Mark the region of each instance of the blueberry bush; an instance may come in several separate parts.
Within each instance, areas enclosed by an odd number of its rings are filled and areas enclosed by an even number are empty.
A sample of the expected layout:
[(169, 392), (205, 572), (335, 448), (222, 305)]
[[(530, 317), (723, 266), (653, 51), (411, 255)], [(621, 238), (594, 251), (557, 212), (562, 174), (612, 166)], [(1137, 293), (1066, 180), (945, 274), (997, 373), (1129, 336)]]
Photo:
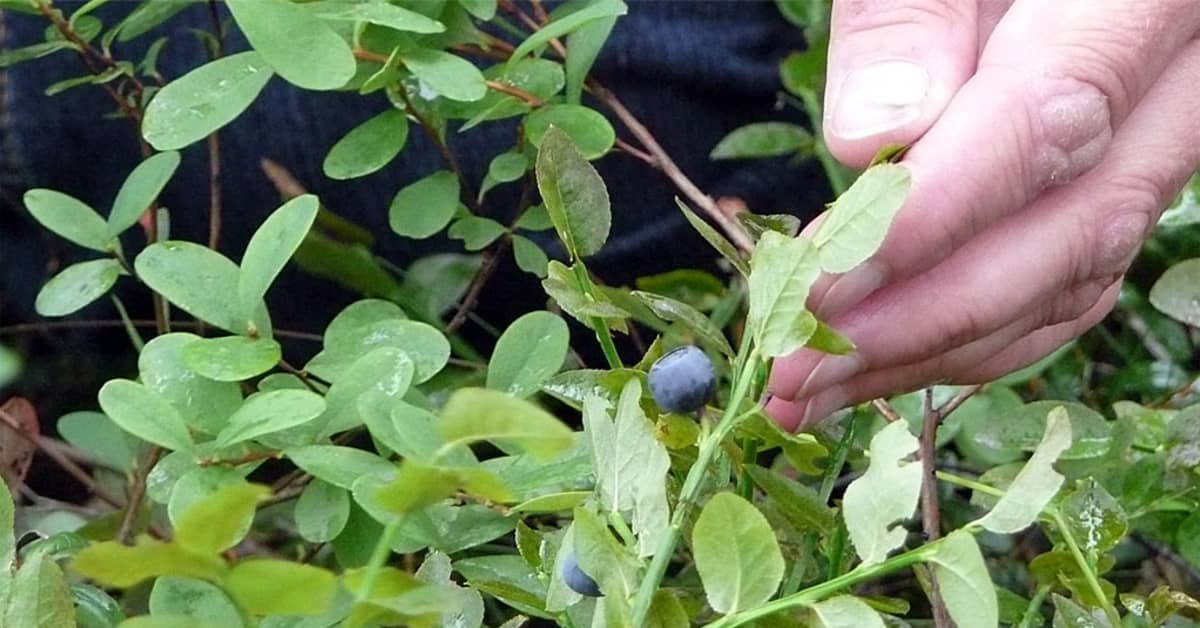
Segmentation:
[[(68, 13), (45, 0), (0, 0), (0, 9), (46, 20), (46, 41), (0, 53), (0, 68), (51, 54), (79, 54), (90, 72), (48, 84), (47, 90), (104, 89), (135, 126), (146, 153), (104, 213), (51, 188), (28, 190), (23, 201), (32, 219), (79, 249), (81, 261), (56, 273), (36, 298), (44, 317), (69, 317), (122, 283), (137, 283), (155, 297), (153, 336), (121, 311), (138, 364), (100, 387), (95, 405), (56, 419), (56, 439), (42, 436), (28, 401), (12, 397), (0, 410), (6, 429), (28, 446), (0, 482), (0, 620), (3, 626), (324, 628), (330, 626), (824, 626), (1197, 626), (1200, 558), (1200, 420), (1194, 351), (1200, 325), (1200, 260), (1193, 259), (1200, 214), (1200, 182), (1193, 182), (1168, 212), (1135, 268), (1112, 320), (1042, 362), (986, 386), (938, 386), (842, 411), (805, 434), (784, 433), (761, 410), (772, 361), (803, 347), (843, 354), (854, 346), (804, 307), (818, 274), (847, 272), (874, 254), (905, 197), (909, 177), (891, 147), (861, 174), (836, 165), (815, 134), (790, 122), (757, 123), (735, 130), (712, 150), (713, 159), (817, 158), (839, 196), (810, 238), (792, 215), (729, 214), (692, 185), (647, 131), (588, 70), (627, 7), (621, 0), (573, 1), (554, 8), (491, 0), (433, 2), (234, 0), (219, 5), (250, 44), (173, 78), (155, 67), (160, 38), (139, 61), (120, 57), (121, 44), (153, 33), (189, 3), (152, 0), (120, 4), (125, 17), (107, 25), (92, 14), (105, 0), (91, 0)], [(398, 270), (371, 253), (368, 238), (280, 172), (274, 178), (288, 198), (261, 224), (236, 262), (206, 243), (170, 239), (170, 211), (155, 202), (187, 151), (205, 151), (206, 140), (244, 111), (272, 79), (303, 89), (386, 93), (389, 106), (330, 146), (322, 167), (331, 179), (354, 179), (380, 170), (402, 153), (409, 133), (424, 133), (444, 151), (446, 168), (398, 190), (388, 212), (393, 237), (421, 239), (443, 234), (540, 277), (550, 305), (519, 317), (483, 348), (459, 334), (489, 265), (463, 270), (435, 254)], [(680, 187), (679, 209), (720, 261), (722, 276), (685, 268), (626, 287), (603, 285), (588, 271), (588, 259), (604, 247), (615, 209), (592, 162), (618, 149), (641, 156)], [(299, 367), (282, 359), (290, 336), (275, 328), (263, 298), (288, 263), (364, 294), (325, 327), (319, 353)], [(828, 6), (820, 0), (780, 0), (777, 5), (813, 45), (783, 60), (781, 102), (819, 121)], [(468, 181), (457, 167), (446, 134), (514, 117), (522, 120), (514, 146), (493, 158), (483, 181)], [(22, 481), (32, 455), (45, 456), (92, 489), (86, 509), (31, 508)], [(525, 183), (529, 200), (506, 225), (481, 211), (489, 189)], [(566, 257), (552, 260), (528, 233), (554, 230)], [(22, 368), (15, 352), (0, 347), (0, 386)], [(649, 333), (654, 340), (633, 356), (621, 336)], [(621, 140), (603, 112), (620, 119), (632, 140)], [(571, 327), (581, 339), (600, 351), (573, 351)], [(197, 36), (220, 50), (221, 28)]]

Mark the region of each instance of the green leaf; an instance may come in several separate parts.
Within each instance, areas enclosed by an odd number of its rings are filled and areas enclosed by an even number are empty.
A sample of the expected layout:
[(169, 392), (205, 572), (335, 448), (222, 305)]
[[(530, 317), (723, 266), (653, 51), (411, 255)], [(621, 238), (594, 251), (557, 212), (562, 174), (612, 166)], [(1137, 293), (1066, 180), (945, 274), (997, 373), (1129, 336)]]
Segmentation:
[(302, 88), (316, 90), (332, 90), (343, 86), (355, 75), (357, 65), (350, 47), (336, 31), (298, 5), (284, 0), (229, 0), (226, 4), (233, 17), (251, 45), (282, 78)]
[(447, 233), (451, 239), (462, 240), (467, 251), (477, 251), (486, 247), (506, 232), (506, 228), (501, 224), (489, 218), (477, 216), (468, 216), (459, 219), (452, 224)]
[(546, 132), (539, 151), (536, 164), (537, 182), (544, 202), (560, 238), (574, 257), (585, 257), (598, 252), (607, 239), (611, 226), (611, 209), (607, 190), (599, 175), (581, 154), (565, 132), (553, 127)]
[(220, 58), (192, 70), (158, 90), (146, 108), (142, 126), (142, 136), (157, 150), (172, 150), (182, 148), (203, 139), (235, 119), (255, 100), (273, 74), (261, 56), (255, 52), (244, 52)]
[(516, 224), (517, 229), (533, 231), (541, 231), (553, 228), (553, 223), (548, 212), (543, 204), (539, 204), (527, 208), (522, 214)]
[(224, 487), (188, 507), (179, 519), (175, 527), (175, 541), (189, 550), (198, 553), (217, 554), (235, 546), (246, 534), (259, 502), (270, 494), (269, 487), (241, 482)]
[(765, 231), (775, 231), (789, 237), (795, 237), (799, 233), (801, 226), (800, 219), (789, 214), (755, 214), (748, 211), (737, 212), (736, 217), (753, 239), (758, 240)]
[(482, 262), (482, 256), (444, 253), (423, 257), (409, 265), (401, 289), (406, 306), (430, 320), (437, 320), (452, 307), (456, 307), (467, 291)]
[(496, 155), (489, 163), (488, 171), (481, 186), (479, 193), (479, 200), (482, 200), (487, 191), (498, 184), (515, 181), (523, 177), (529, 166), (528, 160), (525, 154), (515, 150)]
[(317, 567), (282, 560), (266, 559), (247, 559), (233, 566), (225, 580), (225, 588), (244, 610), (253, 615), (314, 615), (322, 613), (330, 606), (337, 591), (337, 580), (333, 573)]
[[(593, 575), (605, 595), (623, 600), (628, 598), (637, 588), (640, 563), (632, 553), (612, 535), (604, 521), (595, 513), (581, 506), (575, 509), (573, 528), (567, 532), (573, 537), (571, 546), (563, 545), (575, 551), (579, 566), (586, 574)], [(561, 547), (554, 564), (554, 574), (561, 574), (563, 569), (562, 561), (566, 554)]]
[(37, 555), (34, 559), (24, 564), (13, 579), (9, 606), (3, 623), (7, 626), (37, 628), (75, 627), (75, 616), (72, 598), (66, 579), (56, 563), (49, 556)]
[(119, 262), (113, 259), (98, 259), (69, 266), (45, 284), (37, 296), (35, 308), (40, 315), (50, 317), (66, 316), (78, 311), (101, 297), (109, 291), (123, 272)]
[(512, 501), (512, 496), (497, 477), (485, 469), (476, 467), (452, 467), (431, 465), (409, 459), (401, 463), (394, 479), (377, 490), (375, 496), (376, 504), (394, 514), (405, 515), (429, 506), (453, 495), (460, 489), (466, 493), (480, 497), (489, 501), (502, 503)]
[(71, 585), (71, 591), (75, 608), (75, 617), (76, 625), (80, 628), (114, 628), (126, 618), (118, 602), (102, 589), (83, 583), (76, 583)]
[(911, 183), (911, 178), (906, 166), (887, 163), (868, 168), (834, 203), (812, 239), (820, 254), (820, 267), (828, 273), (844, 273), (854, 268), (874, 254), (883, 242), (895, 215), (903, 204)]
[(513, 51), (508, 62), (510, 67), (524, 57), (530, 54), (553, 39), (564, 36), (597, 19), (601, 18), (624, 15), (627, 13), (627, 6), (620, 0), (600, 0), (562, 17), (551, 21), (527, 37)]
[(10, 349), (0, 344), (0, 388), (3, 388), (13, 381), (20, 374), (22, 366), (20, 356)]
[(800, 530), (812, 530), (822, 533), (832, 530), (836, 524), (834, 512), (824, 503), (813, 489), (770, 469), (754, 465), (744, 467), (754, 482), (758, 486), (780, 506), (780, 512)]
[(610, 420), (609, 405), (601, 396), (592, 395), (585, 399), (583, 407), (583, 423), (591, 445), (598, 500), (609, 512), (632, 512), (633, 531), (638, 535), (638, 552), (642, 557), (652, 556), (669, 525), (670, 514), (665, 479), (672, 463), (667, 449), (655, 436), (655, 428), (640, 407), (642, 388), (640, 380), (635, 378), (627, 381), (623, 386), (614, 417)]
[(128, 175), (117, 195), (107, 221), (108, 235), (114, 237), (136, 224), (141, 215), (150, 207), (178, 168), (180, 157), (178, 152), (170, 151), (153, 155), (142, 162)]
[(310, 194), (305, 194), (291, 199), (272, 213), (256, 231), (248, 244), (242, 260), (237, 286), (238, 300), (244, 317), (249, 320), (253, 318), (270, 286), (299, 246), (310, 229), (317, 215), (319, 204), (317, 197)]
[(377, 455), (358, 449), (343, 446), (325, 445), (304, 446), (285, 450), (286, 457), (306, 472), (323, 481), (343, 489), (351, 489), (355, 481), (361, 477), (368, 476), (383, 480), (389, 479), (395, 472), (396, 466)]
[(198, 375), (184, 364), (182, 355), (184, 347), (202, 339), (198, 336), (187, 333), (172, 333), (154, 338), (147, 343), (138, 357), (138, 366), (141, 379), (149, 389), (157, 393), (173, 405), (190, 428), (209, 434), (216, 434), (225, 424), (228, 418), (243, 403), (241, 390), (237, 383), (215, 381)]
[(988, 514), (976, 522), (989, 531), (1005, 534), (1018, 532), (1033, 523), (1058, 492), (1065, 480), (1064, 476), (1054, 470), (1053, 465), (1058, 458), (1071, 444), (1071, 425), (1066, 409), (1059, 407), (1051, 411), (1047, 419), (1045, 434), (1033, 455), (1006, 490), (1004, 495)]
[(548, 130), (553, 126), (563, 131), (574, 142), (575, 146), (585, 159), (594, 160), (606, 154), (615, 143), (615, 131), (606, 118), (595, 110), (581, 105), (563, 104), (552, 104), (537, 108), (525, 117), (525, 131), (527, 139), (536, 147), (540, 147)]
[[(239, 283), (239, 269), (233, 262), (219, 253), (198, 244), (182, 241), (169, 241), (150, 245), (139, 254), (134, 263), (138, 278), (173, 304), (195, 317), (232, 333), (245, 333), (247, 327), (236, 300), (229, 297), (230, 290)], [(269, 335), (270, 327), (265, 305), (260, 305), (253, 324), (260, 335)]]
[(995, 587), (989, 575), (986, 563), (973, 536), (965, 530), (958, 530), (949, 534), (938, 547), (936, 552), (927, 559), (933, 566), (933, 572), (938, 584), (939, 591), (951, 617), (959, 628), (992, 628), (998, 625), (999, 613)]
[(324, 436), (349, 430), (363, 424), (365, 415), (373, 412), (386, 417), (391, 408), (400, 401), (408, 391), (413, 380), (414, 366), (407, 353), (398, 348), (385, 346), (371, 350), (354, 362), (333, 385), (326, 395), (328, 409), (319, 433)]
[(773, 596), (782, 580), (785, 564), (773, 531), (765, 517), (748, 501), (732, 493), (718, 493), (706, 503), (694, 525), (692, 539), (695, 562), (710, 606), (719, 613), (728, 615), (759, 606)]
[(749, 124), (734, 130), (721, 139), (708, 155), (711, 160), (745, 159), (770, 157), (800, 153), (807, 153), (812, 150), (814, 141), (812, 135), (801, 126), (782, 122), (763, 122)]
[(193, 577), (218, 583), (224, 575), (226, 568), (220, 557), (194, 553), (177, 544), (164, 542), (142, 536), (133, 547), (111, 541), (94, 544), (82, 550), (71, 563), (72, 570), (98, 584), (108, 587), (129, 588), (146, 579), (166, 575)]
[(389, 210), (389, 225), (394, 232), (402, 236), (414, 238), (426, 238), (435, 234), (443, 229), (453, 217), (459, 205), (460, 188), (458, 179), (452, 172), (443, 170), (436, 172), (401, 189), (392, 200)]
[(560, 370), (569, 349), (570, 334), (567, 325), (560, 317), (546, 311), (533, 311), (519, 318), (508, 327), (498, 340), (488, 366), (486, 383), (488, 387), (519, 398), (527, 397), (538, 391), (545, 382)]
[(625, 319), (631, 316), (628, 312), (615, 304), (602, 292), (597, 292), (593, 295), (584, 293), (574, 272), (556, 260), (552, 260), (546, 265), (547, 275), (542, 282), (543, 289), (558, 305), (563, 310), (580, 322), (591, 327), (593, 318), (601, 318), (608, 327), (623, 332), (627, 330)]
[(294, 517), (297, 531), (301, 538), (312, 543), (324, 543), (332, 540), (340, 534), (347, 524), (350, 514), (350, 502), (349, 493), (344, 489), (319, 480), (314, 480), (307, 485), (295, 504)]
[(217, 437), (218, 446), (223, 447), (306, 423), (321, 415), (326, 409), (325, 398), (306, 390), (278, 390), (253, 394), (244, 403), (230, 418), (225, 428), (221, 430)]
[[(397, 109), (388, 109), (357, 126), (335, 143), (323, 161), (323, 172), (330, 178), (342, 180), (360, 177), (378, 171), (394, 159), (405, 145), (408, 132), (408, 123), (405, 113)], [(344, 5), (349, 6), (373, 6), (397, 8), (390, 5)]]
[[(202, 503), (224, 489), (235, 486), (245, 486), (247, 482), (244, 477), (250, 469), (239, 469), (218, 465), (199, 466), (193, 462), (198, 455), (194, 455), (192, 461), (178, 471), (179, 477), (170, 488), (167, 503), (167, 513), (172, 523), (178, 525), (192, 507)], [(248, 517), (240, 521), (243, 535), (249, 528), (252, 520)], [(209, 452), (214, 451), (210, 445), (204, 449)]]
[(913, 517), (920, 493), (922, 472), (920, 463), (903, 461), (918, 450), (918, 441), (909, 431), (906, 421), (897, 421), (887, 425), (872, 438), (870, 445), (870, 464), (866, 472), (847, 487), (843, 500), (843, 514), (850, 537), (865, 566), (882, 562), (890, 552), (903, 544), (908, 531), (897, 523)]
[(510, 511), (515, 513), (538, 514), (550, 514), (571, 511), (592, 495), (591, 491), (565, 491), (540, 496), (529, 499), (512, 507)]
[(392, 347), (403, 351), (414, 364), (416, 383), (423, 383), (435, 375), (447, 364), (450, 354), (450, 343), (439, 330), (428, 324), (409, 320), (386, 320), (353, 329), (336, 345), (327, 348), (307, 364), (307, 370), (327, 381), (335, 383), (356, 361), (371, 350), (383, 347)]
[(246, 380), (271, 370), (280, 360), (282, 356), (280, 344), (272, 339), (229, 336), (218, 338), (203, 338), (192, 341), (182, 348), (181, 359), (186, 366), (196, 373), (208, 379), (223, 382), (237, 382)]
[(424, 34), (443, 33), (446, 29), (442, 23), (411, 10), (387, 3), (350, 3), (334, 1), (308, 3), (306, 7), (322, 19), (351, 22), (364, 22), (381, 26), (400, 31)]
[(108, 233), (107, 225), (96, 211), (76, 198), (53, 190), (39, 188), (27, 191), (22, 198), (30, 215), (44, 227), (67, 240), (86, 248), (101, 252), (108, 252), (116, 248), (117, 243)]
[(545, 277), (547, 273), (547, 267), (549, 260), (545, 253), (539, 245), (528, 238), (513, 234), (512, 241), (514, 255), (517, 266), (522, 270), (538, 277)]
[(488, 91), (483, 74), (472, 63), (458, 56), (439, 50), (418, 48), (401, 54), (401, 59), (405, 66), (428, 88), (447, 99), (464, 102), (472, 102), (482, 99)]
[(1149, 299), (1155, 308), (1174, 319), (1195, 327), (1200, 327), (1200, 257), (1182, 261), (1171, 266), (1155, 283), (1151, 289)]
[(117, 41), (124, 43), (136, 38), (158, 26), (192, 4), (189, 0), (174, 0), (164, 1), (161, 0), (141, 3), (122, 20), (114, 30), (118, 32)]
[(804, 346), (808, 348), (835, 355), (846, 355), (854, 351), (856, 347), (852, 341), (822, 321), (818, 320), (816, 328)]
[(675, 201), (689, 223), (713, 248), (727, 260), (744, 276), (749, 276), (751, 271), (750, 265), (734, 245), (690, 209), (683, 201), (676, 197)]
[(1085, 552), (1104, 552), (1112, 549), (1123, 539), (1128, 529), (1128, 519), (1120, 503), (1101, 485), (1093, 478), (1087, 478), (1078, 482), (1071, 492), (1067, 494), (1060, 506), (1060, 512), (1069, 530)]
[(699, 342), (730, 357), (734, 357), (734, 352), (721, 330), (706, 316), (700, 311), (685, 303), (663, 296), (647, 292), (633, 291), (632, 294), (658, 316), (664, 320), (677, 323), (685, 330), (694, 335)]
[(1018, 406), (993, 419), (982, 424), (974, 434), (974, 440), (993, 449), (999, 448), (1031, 451), (1035, 450), (1044, 434), (1048, 414), (1057, 407), (1062, 406), (1068, 413), (1072, 435), (1072, 446), (1059, 456), (1063, 460), (1098, 457), (1107, 452), (1112, 441), (1111, 425), (1101, 414), (1079, 403), (1045, 400)]
[(129, 380), (117, 379), (106, 383), (99, 392), (99, 402), (106, 415), (124, 430), (149, 442), (174, 450), (189, 450), (194, 446), (191, 437), (181, 416), (169, 402), (141, 384)]
[(813, 613), (813, 628), (884, 628), (885, 624), (879, 614), (865, 602), (858, 598), (848, 595), (839, 595), (806, 607)]
[(1200, 174), (1193, 174), (1185, 186), (1162, 214), (1158, 222), (1158, 226), (1167, 228), (1182, 227), (1200, 223)]
[(73, 48), (70, 42), (63, 40), (57, 40), (38, 43), (28, 46), (0, 51), (0, 69), (8, 68), (19, 63), (44, 57), (59, 51)]
[(152, 616), (178, 616), (190, 618), (205, 625), (239, 628), (244, 626), (240, 611), (226, 593), (218, 587), (208, 582), (191, 578), (166, 576), (156, 580), (150, 592), (148, 605)]
[(496, 391), (477, 388), (462, 388), (453, 393), (442, 409), (441, 431), (449, 446), (487, 440), (516, 444), (531, 456), (545, 460), (569, 449), (574, 441), (574, 433), (556, 418), (536, 405)]
[(816, 320), (810, 315), (806, 316), (805, 304), (811, 287), (820, 273), (818, 253), (808, 238), (789, 238), (772, 231), (763, 234), (754, 253), (749, 280), (749, 316), (747, 324), (762, 355), (769, 357), (784, 356), (803, 346), (816, 330)]
[(568, 103), (573, 104), (580, 103), (584, 83), (595, 61), (607, 40), (617, 20), (617, 15), (593, 19), (575, 29), (566, 39), (567, 56), (564, 62), (566, 81), (565, 95)]

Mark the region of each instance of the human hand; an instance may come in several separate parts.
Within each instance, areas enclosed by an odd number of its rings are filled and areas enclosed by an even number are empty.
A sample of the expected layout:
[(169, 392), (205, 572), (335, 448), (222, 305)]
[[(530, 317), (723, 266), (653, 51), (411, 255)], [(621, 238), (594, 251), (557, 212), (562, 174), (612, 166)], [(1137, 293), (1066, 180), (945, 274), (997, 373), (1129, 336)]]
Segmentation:
[(858, 346), (851, 356), (829, 356), (805, 349), (775, 363), (767, 411), (788, 429), (803, 428), (841, 407), (936, 382), (980, 383), (1032, 363), (1099, 322), (1115, 304), (1122, 276), (1161, 212), (1200, 164), (1200, 2), (1182, 0), (834, 0), (824, 138), (833, 154), (849, 165), (862, 166), (886, 142), (913, 145), (902, 162), (912, 174), (911, 192), (877, 255), (847, 275), (822, 277), (811, 293), (809, 307)]

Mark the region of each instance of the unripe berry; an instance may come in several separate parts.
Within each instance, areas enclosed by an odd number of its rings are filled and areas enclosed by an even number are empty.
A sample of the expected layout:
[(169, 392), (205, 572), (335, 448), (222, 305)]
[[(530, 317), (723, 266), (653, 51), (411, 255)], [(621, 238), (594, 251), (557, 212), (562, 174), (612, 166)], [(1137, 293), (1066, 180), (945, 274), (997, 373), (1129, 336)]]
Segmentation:
[(569, 553), (566, 558), (563, 565), (562, 572), (563, 581), (569, 588), (583, 596), (592, 597), (600, 597), (602, 594), (595, 580), (582, 571), (578, 564), (576, 555), (573, 553)]
[(702, 350), (695, 346), (687, 345), (675, 349), (661, 356), (652, 366), (647, 377), (652, 395), (659, 407), (668, 412), (683, 414), (692, 412), (701, 408), (711, 399), (715, 390), (715, 374), (712, 362)]

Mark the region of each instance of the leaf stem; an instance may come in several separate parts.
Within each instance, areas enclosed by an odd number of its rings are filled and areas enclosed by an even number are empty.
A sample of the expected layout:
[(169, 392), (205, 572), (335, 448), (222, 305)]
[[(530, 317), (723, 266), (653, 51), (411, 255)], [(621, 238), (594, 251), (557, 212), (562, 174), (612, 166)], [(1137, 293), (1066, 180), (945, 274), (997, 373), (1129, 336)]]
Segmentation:
[(1031, 628), (1034, 624), (1035, 618), (1038, 614), (1043, 603), (1050, 590), (1050, 586), (1043, 586), (1038, 588), (1026, 609), (1018, 628)]
[(1091, 565), (1087, 560), (1061, 514), (1056, 508), (1047, 508), (1045, 511), (1055, 523), (1086, 581), (1091, 591), (1100, 603), (1110, 623), (1114, 626), (1121, 625), (1120, 615), (1109, 601), (1100, 584), (1098, 577)]
[(839, 196), (848, 189), (850, 182), (846, 180), (846, 172), (843, 168), (832, 156), (824, 140), (821, 124), (823, 118), (822, 107), (815, 94), (807, 91), (799, 95), (814, 129), (814, 151), (825, 172), (835, 197)]
[(390, 522), (386, 525), (373, 551), (366, 568), (367, 570), (362, 585), (356, 593), (356, 601), (361, 602), (369, 599), (380, 572), (391, 553), (391, 543), (398, 532), (400, 523), (398, 519)]
[(732, 628), (775, 613), (816, 603), (830, 595), (853, 586), (922, 562), (935, 553), (942, 540), (938, 540), (898, 555), (880, 563), (859, 567), (847, 573), (753, 609), (733, 614), (708, 624), (706, 628)]
[(743, 365), (736, 377), (733, 391), (720, 420), (713, 431), (705, 436), (701, 442), (697, 459), (690, 468), (680, 492), (677, 504), (667, 531), (663, 536), (647, 571), (640, 584), (633, 606), (633, 626), (644, 625), (654, 595), (660, 584), (673, 555), (683, 528), (696, 504), (701, 484), (725, 438), (737, 423), (739, 417), (738, 408), (745, 399), (759, 364), (756, 351), (751, 349), (749, 333), (743, 339), (738, 360)]
[[(609, 367), (613, 369), (623, 368), (623, 364), (618, 353), (609, 328), (606, 321), (599, 317), (590, 317), (591, 326), (594, 330)], [(581, 259), (573, 265), (573, 270), (582, 291), (591, 298), (595, 298), (594, 285), (588, 272)]]

